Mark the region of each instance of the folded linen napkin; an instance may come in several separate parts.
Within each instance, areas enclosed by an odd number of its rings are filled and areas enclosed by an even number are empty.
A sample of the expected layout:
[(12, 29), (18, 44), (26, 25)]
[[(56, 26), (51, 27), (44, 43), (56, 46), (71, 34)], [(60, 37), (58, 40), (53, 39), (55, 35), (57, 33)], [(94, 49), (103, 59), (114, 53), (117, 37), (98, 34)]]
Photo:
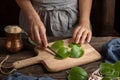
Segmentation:
[(14, 73), (3, 80), (55, 80), (49, 77), (39, 77), (41, 78), (31, 76), (27, 76), (20, 73), (16, 73), (18, 72)]
[(104, 58), (104, 62), (113, 63), (114, 63), (120, 60), (120, 38), (115, 38), (109, 41), (109, 42), (104, 45), (102, 49), (104, 54), (106, 54)]

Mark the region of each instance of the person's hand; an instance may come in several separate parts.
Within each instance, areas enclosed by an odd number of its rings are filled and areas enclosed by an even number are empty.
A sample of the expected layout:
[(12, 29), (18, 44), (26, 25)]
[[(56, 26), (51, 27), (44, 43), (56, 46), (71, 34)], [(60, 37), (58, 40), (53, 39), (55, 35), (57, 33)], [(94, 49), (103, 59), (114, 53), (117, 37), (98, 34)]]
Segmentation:
[(30, 36), (31, 38), (38, 46), (43, 47), (47, 47), (48, 44), (46, 34), (46, 30), (44, 25), (40, 19), (34, 19), (30, 20)]
[(92, 34), (91, 27), (89, 22), (87, 23), (88, 22), (85, 22), (78, 24), (76, 28), (74, 29), (73, 34), (72, 41), (75, 43), (89, 43), (91, 39)]

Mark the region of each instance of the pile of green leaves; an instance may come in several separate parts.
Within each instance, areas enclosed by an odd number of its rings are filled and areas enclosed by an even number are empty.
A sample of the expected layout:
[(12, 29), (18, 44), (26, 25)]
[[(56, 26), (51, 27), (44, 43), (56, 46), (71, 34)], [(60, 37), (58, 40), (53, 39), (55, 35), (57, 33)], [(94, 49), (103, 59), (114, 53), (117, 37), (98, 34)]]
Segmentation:
[(63, 59), (68, 57), (75, 58), (79, 58), (84, 54), (84, 50), (82, 49), (80, 44), (71, 43), (70, 42), (68, 46), (70, 49), (69, 51), (68, 48), (65, 47), (64, 42), (63, 40), (59, 40), (57, 41), (51, 45), (51, 48), (55, 51), (56, 51), (57, 54), (54, 56), (58, 59)]
[(88, 80), (88, 74), (87, 73), (83, 68), (79, 67), (75, 67), (71, 68), (71, 69), (68, 76), (68, 80)]
[(103, 77), (103, 79), (101, 80), (120, 80), (120, 61), (116, 62), (115, 64), (105, 63), (101, 63), (99, 69), (100, 67), (100, 73)]

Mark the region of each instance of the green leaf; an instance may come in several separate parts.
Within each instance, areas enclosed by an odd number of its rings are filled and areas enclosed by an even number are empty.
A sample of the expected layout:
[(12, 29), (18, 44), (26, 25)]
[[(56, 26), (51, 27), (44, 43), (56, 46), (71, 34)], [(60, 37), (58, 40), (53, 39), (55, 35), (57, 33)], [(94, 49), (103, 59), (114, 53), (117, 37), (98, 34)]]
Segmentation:
[(60, 49), (62, 47), (64, 47), (64, 41), (63, 40), (59, 40), (57, 41), (51, 45), (51, 48), (56, 51)]
[(101, 63), (99, 69), (100, 67), (100, 73), (102, 74), (103, 78), (102, 80), (120, 80), (120, 61), (116, 62), (115, 64), (105, 63)]
[(60, 60), (63, 59), (61, 56), (56, 54), (55, 57), (55, 58)]
[(77, 58), (81, 57), (84, 53), (84, 50), (79, 47), (76, 45), (74, 45), (71, 50), (70, 53), (70, 57), (73, 58)]
[(103, 77), (102, 80), (113, 80), (109, 77)]
[(115, 77), (119, 77), (119, 73), (120, 72), (116, 71), (111, 75), (110, 76), (114, 78)]
[(79, 47), (81, 47), (81, 45), (79, 44), (75, 44)]
[(120, 61), (116, 62), (113, 66), (113, 67), (115, 70), (120, 72)]
[(73, 75), (68, 75), (68, 80), (88, 80), (88, 78), (80, 75), (72, 76)]
[(88, 78), (88, 74), (87, 73), (83, 68), (79, 67), (75, 67), (71, 68), (71, 69), (69, 73), (68, 80), (87, 80)]
[(105, 77), (108, 77), (112, 79), (118, 77), (119, 77), (119, 72), (118, 71), (114, 71), (116, 72), (112, 72), (110, 75), (110, 73), (105, 75)]
[(71, 68), (71, 69), (69, 74), (74, 75), (78, 74), (83, 76), (88, 77), (88, 74), (87, 73), (83, 68), (79, 67), (75, 67)]
[(117, 80), (120, 80), (120, 77), (116, 77)]
[(75, 45), (79, 47), (81, 47), (81, 45), (79, 44), (73, 43), (69, 43), (68, 47), (69, 46), (71, 48)]
[(73, 43), (69, 43), (68, 47), (69, 46), (71, 49), (73, 47)]
[(110, 75), (114, 72), (116, 71), (113, 69), (113, 65), (108, 63), (101, 63), (100, 68), (100, 72), (101, 74), (106, 76), (109, 75)]
[(55, 55), (55, 58), (58, 59), (63, 59), (69, 56), (69, 57), (73, 58), (77, 58), (81, 57), (84, 53), (84, 50), (82, 49), (80, 44), (73, 43), (69, 43), (69, 45), (68, 45), (71, 49), (70, 50), (66, 49), (65, 50), (64, 41), (63, 40), (59, 40), (59, 41), (54, 42), (51, 46), (52, 49), (58, 53), (58, 54)]
[(68, 57), (69, 55), (68, 53), (68, 49), (67, 48), (61, 47), (58, 51), (56, 55), (57, 58), (62, 58), (63, 59)]

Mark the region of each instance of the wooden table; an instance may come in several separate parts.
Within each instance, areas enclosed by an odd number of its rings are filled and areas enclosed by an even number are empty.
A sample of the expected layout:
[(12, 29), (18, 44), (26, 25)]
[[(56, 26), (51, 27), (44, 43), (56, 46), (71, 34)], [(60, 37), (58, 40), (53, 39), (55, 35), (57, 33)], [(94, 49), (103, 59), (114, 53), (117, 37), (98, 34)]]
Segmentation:
[[(7, 51), (4, 46), (5, 42), (5, 38), (0, 38), (0, 61), (2, 61), (8, 53), (10, 56), (10, 57), (5, 64), (7, 66), (11, 64), (15, 61), (16, 61), (32, 57), (34, 56), (34, 46), (31, 45), (27, 40), (28, 39), (24, 39), (22, 40), (24, 45), (23, 49), (19, 52), (17, 53), (11, 54), (8, 52)], [(45, 76), (43, 77), (47, 76), (51, 77), (57, 80), (67, 80), (67, 75), (69, 74), (65, 73), (71, 69), (68, 69), (63, 71), (52, 73), (47, 71), (42, 64), (37, 64), (35, 65), (34, 65), (27, 67), (17, 70), (17, 72), (24, 73), (22, 74), (33, 76), (40, 77)], [(101, 49), (102, 45), (106, 43), (108, 41), (114, 37), (93, 37), (90, 44), (98, 51), (101, 53)], [(93, 62), (85, 65), (80, 66), (82, 67), (87, 71), (89, 75), (98, 68), (98, 67), (102, 60), (98, 60), (100, 61)], [(49, 42), (60, 39), (63, 39), (61, 38), (48, 38)], [(4, 75), (0, 73), (0, 80), (4, 78), (5, 77), (7, 77), (7, 75)]]

